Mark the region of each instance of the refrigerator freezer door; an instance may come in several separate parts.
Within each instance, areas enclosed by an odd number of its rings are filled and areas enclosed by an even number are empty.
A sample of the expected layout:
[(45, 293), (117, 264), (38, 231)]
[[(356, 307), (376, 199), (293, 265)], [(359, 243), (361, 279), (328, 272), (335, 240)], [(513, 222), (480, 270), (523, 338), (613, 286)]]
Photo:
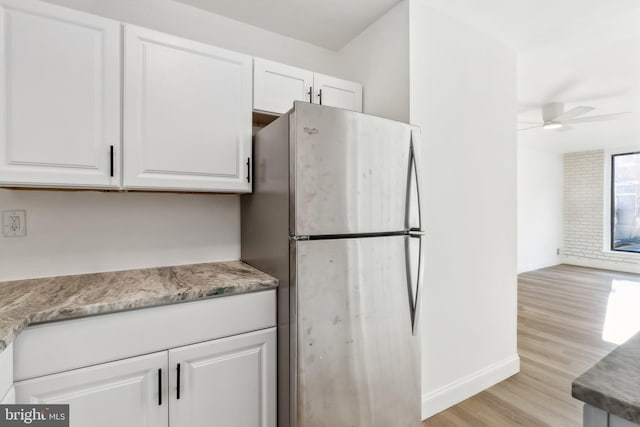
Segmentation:
[(316, 240), (292, 242), (295, 280), (292, 297), (298, 304), (292, 311), (294, 368), (295, 375), (293, 384), (297, 391), (297, 402), (292, 402), (296, 427), (334, 427), (338, 426), (371, 427), (415, 427), (420, 425), (420, 391), (419, 338), (412, 334), (412, 305), (418, 266), (417, 252), (410, 256), (416, 239), (406, 236)]
[(419, 160), (419, 129), (406, 124), (350, 111), (303, 103), (296, 103), (292, 116), (291, 173), (292, 205), (290, 234), (301, 236), (396, 232), (419, 227), (417, 223), (416, 186), (414, 180), (411, 143), (413, 137), (417, 164)]

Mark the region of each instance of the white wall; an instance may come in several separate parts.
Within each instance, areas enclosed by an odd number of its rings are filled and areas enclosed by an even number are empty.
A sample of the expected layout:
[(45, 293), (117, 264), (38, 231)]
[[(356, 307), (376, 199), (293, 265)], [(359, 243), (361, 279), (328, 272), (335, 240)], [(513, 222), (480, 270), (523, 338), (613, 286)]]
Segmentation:
[(409, 122), (409, 0), (404, 0), (397, 5), (350, 42), (340, 52), (340, 65), (346, 78), (364, 84), (363, 108), (366, 113), (405, 122)]
[(191, 6), (172, 0), (47, 0), (48, 2), (58, 4), (127, 23), (133, 24), (206, 43), (254, 56), (258, 56), (307, 69), (340, 77), (337, 67), (338, 52), (316, 46), (287, 37)]
[(238, 259), (240, 252), (239, 234), (240, 230), (239, 198), (232, 195), (77, 192), (16, 190), (0, 189), (0, 210), (27, 209), (27, 238), (6, 238), (0, 235), (0, 281), (38, 277), (120, 270), (146, 267)]
[(519, 371), (516, 343), (517, 306), (516, 251), (516, 136), (515, 129), (516, 103), (516, 55), (514, 51), (487, 36), (429, 8), (426, 0), (410, 0), (410, 122), (422, 127), (427, 235), (426, 240), (425, 292), (423, 303), (423, 416), (428, 417)]
[(524, 272), (559, 264), (560, 260), (557, 250), (562, 248), (563, 212), (563, 159), (561, 154), (518, 145), (518, 273)]

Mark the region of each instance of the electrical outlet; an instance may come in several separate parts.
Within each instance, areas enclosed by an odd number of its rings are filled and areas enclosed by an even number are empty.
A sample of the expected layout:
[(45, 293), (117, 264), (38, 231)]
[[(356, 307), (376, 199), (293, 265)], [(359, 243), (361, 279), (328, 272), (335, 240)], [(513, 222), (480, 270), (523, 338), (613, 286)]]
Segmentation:
[(11, 211), (3, 211), (3, 235), (6, 237), (22, 237), (26, 236), (26, 210), (13, 210)]

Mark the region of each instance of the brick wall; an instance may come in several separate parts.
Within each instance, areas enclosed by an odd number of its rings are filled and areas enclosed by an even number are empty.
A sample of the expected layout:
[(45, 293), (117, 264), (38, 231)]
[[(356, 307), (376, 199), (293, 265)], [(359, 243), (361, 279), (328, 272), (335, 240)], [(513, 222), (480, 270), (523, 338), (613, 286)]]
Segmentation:
[(601, 268), (636, 272), (640, 271), (640, 256), (632, 254), (613, 253), (608, 250), (610, 242), (604, 242), (605, 236), (605, 227), (609, 227), (608, 222), (608, 216), (604, 212), (610, 208), (604, 205), (605, 201), (605, 161), (610, 161), (603, 150), (568, 153), (564, 155), (564, 244), (562, 260), (566, 263)]

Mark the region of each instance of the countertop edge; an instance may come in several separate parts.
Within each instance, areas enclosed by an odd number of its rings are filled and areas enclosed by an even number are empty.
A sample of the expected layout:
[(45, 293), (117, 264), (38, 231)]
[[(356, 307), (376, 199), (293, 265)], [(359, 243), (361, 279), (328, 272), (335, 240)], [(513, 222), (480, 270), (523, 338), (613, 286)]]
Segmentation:
[[(53, 307), (52, 309), (33, 312), (26, 314), (23, 319), (16, 319), (15, 325), (7, 330), (5, 335), (0, 338), (0, 354), (15, 341), (22, 331), (31, 325), (51, 322), (71, 320), (90, 316), (116, 313), (198, 301), (277, 289), (279, 283), (277, 279), (241, 261), (228, 261), (232, 262), (240, 262), (267, 277), (236, 286), (230, 283), (226, 286), (211, 287), (206, 290), (169, 293), (165, 295), (130, 299), (115, 302), (91, 304), (71, 309), (63, 307)], [(186, 266), (170, 266), (157, 268), (179, 268), (190, 267)], [(229, 262), (213, 262), (208, 264), (224, 264)], [(141, 271), (150, 269), (126, 270), (129, 271)], [(36, 280), (47, 280), (51, 278), (33, 279)]]
[(571, 395), (576, 399), (609, 413), (634, 423), (640, 424), (640, 331), (603, 357), (590, 368), (574, 379), (571, 384)]
[(572, 397), (585, 403), (609, 413), (613, 414), (632, 422), (636, 423), (640, 423), (640, 407), (633, 403), (608, 396), (601, 392), (589, 387), (574, 381), (572, 384)]

